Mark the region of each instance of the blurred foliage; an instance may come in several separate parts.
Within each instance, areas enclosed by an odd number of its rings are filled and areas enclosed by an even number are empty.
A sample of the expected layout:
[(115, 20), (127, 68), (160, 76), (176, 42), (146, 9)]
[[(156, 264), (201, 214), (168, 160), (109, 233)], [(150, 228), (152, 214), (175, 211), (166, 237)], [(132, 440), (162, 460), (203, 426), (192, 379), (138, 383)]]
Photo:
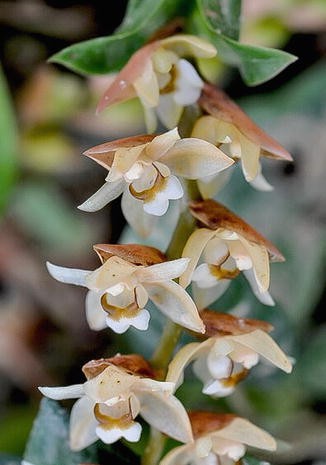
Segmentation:
[(12, 106), (11, 98), (9, 95), (7, 86), (1, 67), (0, 69), (0, 140), (0, 187), (0, 214), (2, 214), (7, 203), (9, 196), (17, 175), (17, 149), (18, 139), (14, 110)]
[(155, 30), (166, 24), (169, 20), (181, 15), (186, 19), (186, 32), (206, 38), (217, 47), (219, 56), (228, 64), (238, 67), (246, 85), (257, 85), (270, 79), (275, 76), (295, 60), (294, 56), (281, 50), (271, 49), (243, 44), (237, 41), (239, 35), (240, 17), (240, 1), (229, 2), (220, 8), (219, 3), (206, 0), (193, 0), (186, 5), (184, 1), (157, 0), (153, 9), (153, 3), (146, 0), (130, 0), (126, 16), (120, 28), (111, 36), (94, 39), (71, 46), (57, 53), (51, 58), (52, 62), (59, 63), (79, 72), (88, 74), (107, 73), (119, 70), (127, 62), (131, 55), (135, 51), (149, 39)]
[(40, 409), (37, 417), (35, 421), (29, 438), (24, 456), (24, 460), (34, 465), (79, 465), (83, 462), (96, 462), (97, 458), (97, 451), (95, 446), (90, 447), (80, 452), (71, 452), (68, 441), (69, 421), (69, 416), (65, 410), (59, 406), (57, 402), (47, 399), (43, 399), (40, 405)]

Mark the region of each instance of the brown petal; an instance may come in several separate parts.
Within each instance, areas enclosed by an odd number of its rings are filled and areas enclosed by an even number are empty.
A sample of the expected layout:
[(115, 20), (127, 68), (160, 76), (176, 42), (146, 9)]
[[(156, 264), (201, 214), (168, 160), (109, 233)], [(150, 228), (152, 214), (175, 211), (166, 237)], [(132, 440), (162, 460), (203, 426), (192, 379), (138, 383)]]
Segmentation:
[(120, 148), (130, 148), (145, 144), (150, 142), (154, 139), (155, 135), (137, 135), (131, 137), (119, 139), (101, 144), (93, 147), (85, 151), (83, 154), (88, 157), (95, 161), (102, 166), (107, 169), (111, 167), (113, 162), (115, 151)]
[(161, 263), (167, 260), (164, 254), (156, 248), (148, 246), (136, 244), (126, 244), (122, 245), (112, 244), (98, 244), (93, 246), (93, 248), (103, 263), (113, 256), (118, 256), (118, 257), (135, 265), (149, 266), (160, 263)]
[(108, 88), (98, 104), (97, 111), (99, 112), (111, 105), (137, 96), (134, 89), (133, 84), (143, 73), (153, 53), (160, 45), (160, 41), (156, 41), (144, 46), (134, 53), (128, 62), (116, 77)]
[(220, 414), (211, 412), (203, 411), (194, 411), (188, 413), (192, 427), (193, 433), (195, 439), (205, 434), (213, 432), (222, 429), (233, 421), (236, 415), (232, 414)]
[(114, 365), (122, 368), (132, 374), (137, 375), (143, 377), (155, 379), (155, 375), (153, 370), (149, 363), (141, 356), (137, 354), (131, 354), (129, 355), (117, 355), (113, 357), (108, 358), (104, 358), (90, 361), (83, 366), (82, 370), (88, 380), (94, 378), (104, 371), (109, 365)]
[(202, 109), (218, 119), (231, 123), (244, 135), (248, 137), (251, 141), (261, 145), (261, 155), (284, 160), (292, 161), (292, 158), (289, 152), (282, 147), (278, 142), (271, 137), (258, 126), (254, 122), (238, 105), (227, 96), (224, 92), (213, 85), (205, 83), (201, 96), (198, 102)]
[(193, 216), (197, 219), (204, 225), (212, 230), (216, 230), (220, 228), (235, 232), (242, 236), (249, 241), (266, 247), (269, 253), (271, 260), (280, 262), (285, 260), (280, 251), (269, 241), (247, 223), (223, 205), (211, 199), (200, 201), (194, 201), (190, 203), (190, 210)]
[(243, 318), (237, 317), (230, 314), (218, 312), (206, 309), (200, 312), (200, 315), (206, 327), (205, 337), (221, 336), (226, 335), (238, 335), (250, 332), (256, 329), (260, 329), (266, 332), (272, 331), (273, 327), (270, 323), (260, 320)]

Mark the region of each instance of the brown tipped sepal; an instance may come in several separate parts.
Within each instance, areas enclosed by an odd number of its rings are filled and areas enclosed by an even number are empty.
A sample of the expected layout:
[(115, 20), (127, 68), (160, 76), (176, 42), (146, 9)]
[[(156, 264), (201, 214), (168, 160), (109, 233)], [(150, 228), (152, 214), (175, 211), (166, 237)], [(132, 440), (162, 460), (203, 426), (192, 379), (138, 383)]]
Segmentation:
[(122, 245), (112, 244), (97, 244), (93, 246), (95, 251), (98, 255), (102, 263), (103, 263), (113, 256), (117, 256), (122, 259), (126, 261), (135, 265), (149, 266), (167, 261), (165, 255), (159, 250), (153, 247), (136, 244), (126, 244)]
[(273, 326), (268, 322), (260, 320), (237, 317), (230, 314), (217, 312), (212, 310), (205, 309), (199, 313), (204, 323), (206, 330), (203, 337), (209, 337), (231, 335), (239, 335), (251, 332), (257, 329), (262, 330), (267, 333), (273, 330)]
[(261, 155), (282, 160), (291, 161), (293, 160), (289, 152), (274, 139), (265, 132), (233, 101), (221, 90), (211, 84), (205, 83), (201, 96), (198, 102), (201, 108), (208, 114), (220, 120), (230, 123), (240, 131), (244, 135), (253, 142), (260, 146), (261, 150)]
[(204, 435), (210, 433), (217, 431), (225, 427), (231, 423), (237, 416), (233, 414), (222, 414), (204, 411), (193, 411), (188, 413), (192, 428), (193, 434), (195, 439)]
[(123, 369), (129, 373), (138, 376), (142, 377), (155, 379), (155, 374), (151, 366), (148, 361), (141, 356), (137, 354), (121, 355), (118, 354), (113, 357), (94, 360), (92, 360), (85, 364), (82, 368), (84, 374), (88, 380), (94, 378), (104, 371), (109, 365), (114, 365)]
[(284, 257), (278, 249), (268, 240), (237, 215), (223, 205), (211, 199), (196, 201), (192, 201), (189, 206), (191, 214), (204, 226), (212, 230), (225, 229), (237, 233), (249, 241), (265, 247), (268, 250), (271, 260), (275, 262), (281, 262), (285, 260)]

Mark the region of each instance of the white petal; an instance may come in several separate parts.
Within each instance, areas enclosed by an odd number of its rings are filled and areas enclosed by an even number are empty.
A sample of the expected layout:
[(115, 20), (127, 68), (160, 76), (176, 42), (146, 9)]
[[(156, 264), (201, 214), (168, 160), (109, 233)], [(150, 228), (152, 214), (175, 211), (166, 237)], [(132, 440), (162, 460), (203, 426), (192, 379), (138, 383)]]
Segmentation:
[(222, 438), (227, 439), (248, 445), (254, 447), (267, 450), (276, 450), (276, 443), (273, 437), (269, 434), (263, 430), (257, 427), (248, 421), (242, 418), (236, 418), (224, 428), (212, 434), (212, 440), (215, 434), (217, 438)]
[(210, 288), (217, 285), (218, 281), (218, 279), (211, 273), (209, 265), (206, 263), (204, 263), (200, 265), (194, 270), (192, 277), (192, 281), (196, 283), (199, 288), (204, 289)]
[(188, 257), (191, 259), (187, 268), (183, 275), (180, 278), (179, 282), (182, 287), (187, 287), (191, 281), (192, 274), (196, 266), (205, 247), (210, 239), (215, 236), (216, 232), (205, 228), (201, 228), (196, 230), (189, 238), (182, 253), (182, 257)]
[(85, 395), (75, 403), (70, 414), (70, 446), (72, 450), (77, 451), (84, 449), (93, 443), (97, 441), (96, 428), (97, 422), (93, 412), (95, 403), (87, 397)]
[(244, 345), (252, 350), (257, 353), (261, 355), (273, 364), (288, 373), (292, 371), (292, 366), (290, 361), (284, 353), (271, 337), (268, 334), (261, 330), (255, 330), (255, 331), (241, 335), (237, 336), (230, 336), (230, 340), (231, 339), (240, 343)]
[(178, 178), (172, 175), (168, 177), (166, 184), (164, 188), (164, 193), (169, 199), (174, 200), (179, 199), (183, 197), (184, 193), (182, 186)]
[(247, 249), (244, 247), (240, 241), (229, 241), (228, 245), (230, 253), (231, 257), (232, 256), (236, 263), (236, 267), (240, 270), (247, 270), (252, 268), (253, 264), (251, 258), (248, 253)]
[(245, 238), (239, 235), (239, 240), (240, 240), (250, 256), (253, 266), (254, 275), (256, 279), (258, 286), (260, 292), (265, 292), (268, 290), (270, 281), (270, 274), (269, 255), (266, 247), (260, 245), (252, 242), (247, 241)]
[(58, 281), (69, 284), (73, 284), (82, 286), (86, 286), (86, 279), (92, 272), (87, 270), (83, 270), (63, 267), (58, 266), (53, 264), (49, 262), (46, 262), (47, 269), (52, 277)]
[[(135, 294), (136, 302), (139, 308), (144, 308), (148, 301), (148, 294), (146, 290), (143, 286), (139, 284), (135, 288)], [(138, 272), (136, 272), (136, 276), (138, 276)], [(147, 267), (142, 268), (145, 270)]]
[(142, 73), (133, 83), (135, 89), (139, 98), (145, 107), (153, 107), (157, 106), (159, 98), (159, 88), (157, 79), (156, 74), (153, 69), (153, 65), (150, 59), (146, 64), (145, 68)]
[(180, 59), (176, 65), (177, 73), (177, 78), (175, 83), (176, 89), (174, 92), (174, 98), (177, 104), (184, 106), (193, 104), (199, 99), (203, 85), (204, 84), (200, 77), (193, 66), (186, 60)]
[(206, 263), (219, 265), (224, 262), (228, 255), (229, 251), (227, 243), (219, 237), (215, 237), (210, 240), (207, 244), (204, 250), (203, 255), (204, 259)]
[(126, 318), (114, 319), (109, 316), (106, 316), (106, 325), (116, 333), (118, 334), (122, 334), (128, 330), (131, 324), (131, 323), (130, 319)]
[(39, 391), (45, 396), (52, 399), (57, 400), (70, 399), (82, 397), (84, 394), (83, 384), (78, 384), (74, 385), (61, 387), (38, 387)]
[(147, 131), (147, 133), (151, 134), (154, 133), (157, 127), (157, 119), (155, 109), (143, 105), (144, 116), (145, 124)]
[(232, 371), (232, 362), (230, 358), (226, 356), (216, 355), (212, 349), (207, 356), (207, 365), (209, 370), (212, 377), (216, 379), (227, 378), (231, 375)]
[(87, 321), (91, 329), (98, 331), (103, 329), (107, 327), (106, 320), (106, 313), (103, 309), (101, 303), (101, 299), (103, 292), (89, 291), (86, 296), (86, 315)]
[(235, 388), (235, 386), (224, 386), (222, 381), (217, 380), (211, 380), (205, 384), (202, 390), (203, 394), (219, 397), (225, 397), (229, 395), (234, 392)]
[(104, 428), (99, 425), (96, 429), (96, 434), (103, 442), (107, 444), (111, 444), (117, 441), (122, 438), (124, 438), (130, 442), (138, 442), (140, 438), (142, 429), (141, 425), (137, 422), (133, 422), (130, 427), (124, 428), (120, 428), (116, 427), (110, 428)]
[(98, 402), (104, 402), (106, 403), (110, 400), (114, 400), (114, 403), (121, 399), (122, 394), (129, 392), (131, 388), (137, 379), (134, 375), (131, 375), (119, 368), (113, 365), (110, 365), (96, 377), (89, 380), (84, 383), (84, 389), (87, 396)]
[(265, 291), (266, 292), (261, 292), (258, 287), (258, 285), (252, 269), (251, 270), (247, 270), (243, 272), (250, 285), (253, 292), (257, 299), (265, 305), (269, 306), (273, 306), (276, 304), (275, 303), (269, 292)]
[(164, 281), (177, 278), (184, 272), (189, 262), (189, 258), (182, 258), (173, 260), (145, 267), (138, 271), (136, 274), (140, 282), (151, 282)]
[(260, 191), (263, 191), (268, 192), (274, 190), (273, 186), (269, 183), (263, 175), (261, 171), (261, 167), (260, 165), (259, 171), (256, 177), (251, 181), (250, 180), (250, 185), (254, 188)]
[(176, 397), (158, 391), (154, 392), (147, 391), (149, 392), (140, 392), (136, 395), (140, 401), (141, 406), (140, 411), (140, 415), (152, 426), (160, 431), (177, 440), (185, 443), (193, 440), (192, 432), (189, 418), (181, 402)]
[(187, 365), (195, 358), (199, 356), (199, 352), (204, 351), (206, 346), (206, 352), (211, 347), (211, 342), (207, 343), (206, 340), (204, 344), (198, 343), (191, 343), (184, 346), (179, 350), (170, 363), (168, 369), (166, 380), (175, 383), (177, 388), (179, 386), (180, 380)]
[(78, 206), (78, 210), (79, 209), (83, 211), (92, 212), (97, 211), (101, 209), (106, 205), (121, 195), (123, 191), (125, 186), (125, 182), (122, 178), (118, 180), (113, 182), (107, 182), (94, 194), (82, 204)]
[(221, 297), (225, 292), (231, 284), (231, 280), (224, 279), (217, 281), (216, 285), (209, 288), (203, 289), (197, 286), (196, 282), (192, 284), (193, 296), (195, 302), (199, 310), (201, 310), (207, 307), (213, 303)]
[(183, 110), (183, 106), (177, 104), (173, 97), (173, 93), (166, 94), (160, 95), (159, 104), (156, 109), (157, 114), (160, 120), (166, 127), (171, 129), (177, 126), (182, 114)]
[(235, 162), (214, 145), (204, 140), (195, 138), (186, 138), (178, 141), (173, 146), (165, 155), (162, 161), (170, 168), (172, 172), (178, 176), (184, 177), (188, 179), (198, 179), (210, 175), (216, 174), (232, 165)]
[(146, 283), (145, 286), (148, 292), (150, 298), (159, 309), (174, 322), (179, 324), (184, 327), (197, 332), (203, 332), (205, 331), (203, 323), (199, 315), (195, 304), (187, 292), (179, 285), (173, 281), (163, 282), (153, 284)]
[(207, 456), (202, 458), (200, 464), (201, 465), (220, 465), (220, 462), (217, 456), (213, 453), (209, 453)]
[(259, 166), (260, 146), (248, 139), (240, 133), (241, 156), (241, 160), (243, 172), (246, 180), (249, 182), (256, 178), (256, 177), (259, 172)]
[(213, 450), (217, 455), (232, 459), (232, 460), (237, 461), (244, 455), (246, 451), (246, 447), (242, 444), (240, 442), (228, 440), (228, 439), (221, 438), (216, 435), (213, 441)]
[(123, 283), (119, 283), (115, 285), (108, 288), (107, 289), (106, 291), (113, 296), (118, 296), (124, 292), (126, 288), (126, 285)]
[(153, 200), (149, 201), (143, 203), (143, 208), (146, 213), (150, 215), (158, 216), (162, 216), (167, 212), (169, 205), (169, 199), (162, 195), (159, 195), (162, 193), (157, 193), (157, 194)]
[(155, 220), (152, 215), (146, 213), (143, 208), (143, 202), (134, 198), (130, 193), (127, 188), (122, 195), (121, 205), (122, 211), (126, 219), (129, 224), (136, 232), (139, 236), (144, 237), (148, 236), (154, 226)]
[(180, 139), (180, 135), (179, 135), (177, 127), (174, 127), (173, 129), (157, 136), (149, 143), (147, 145), (145, 150), (146, 152), (146, 156), (150, 158), (150, 159), (154, 161), (158, 160), (174, 145), (176, 141)]
[(137, 316), (134, 317), (129, 320), (130, 321), (130, 325), (134, 327), (139, 330), (147, 330), (148, 328), (150, 317), (150, 313), (145, 309), (143, 309), (138, 312)]

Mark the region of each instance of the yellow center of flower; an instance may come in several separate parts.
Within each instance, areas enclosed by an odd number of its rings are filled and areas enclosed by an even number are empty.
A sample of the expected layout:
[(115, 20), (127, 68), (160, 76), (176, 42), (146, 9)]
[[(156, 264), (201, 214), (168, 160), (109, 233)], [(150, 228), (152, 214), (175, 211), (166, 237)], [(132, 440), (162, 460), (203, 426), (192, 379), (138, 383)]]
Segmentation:
[(101, 303), (103, 310), (109, 314), (112, 319), (116, 320), (120, 320), (122, 317), (127, 318), (132, 318), (136, 316), (139, 311), (140, 308), (138, 306), (136, 302), (133, 302), (126, 307), (120, 307), (109, 304), (107, 300), (107, 293), (106, 293), (102, 295), (101, 299)]
[(129, 186), (129, 190), (132, 196), (136, 198), (145, 202), (151, 201), (155, 199), (156, 196), (159, 191), (163, 190), (167, 180), (167, 178), (162, 175), (157, 168), (155, 168), (157, 171), (157, 175), (154, 183), (152, 187), (149, 189), (141, 191), (136, 191), (132, 185), (131, 183)]
[(173, 65), (169, 73), (170, 75), (170, 79), (168, 83), (161, 89), (160, 90), (160, 94), (166, 94), (174, 92), (176, 90), (175, 85), (176, 82), (178, 78), (178, 71), (176, 66), (174, 65)]
[(224, 386), (227, 387), (232, 387), (236, 385), (248, 375), (249, 370), (245, 368), (243, 368), (243, 370), (234, 374), (233, 374), (228, 378), (224, 379), (221, 381)]
[(119, 418), (116, 418), (103, 413), (100, 408), (100, 404), (96, 403), (94, 409), (94, 413), (95, 417), (100, 424), (101, 422), (101, 427), (105, 429), (119, 428), (120, 429), (128, 428), (133, 421), (133, 417), (132, 416), (131, 411), (123, 415)]
[(239, 274), (240, 272), (238, 269), (232, 270), (223, 269), (220, 265), (216, 265), (210, 264), (209, 267), (210, 273), (214, 276), (219, 280), (222, 279), (232, 279), (236, 278)]

